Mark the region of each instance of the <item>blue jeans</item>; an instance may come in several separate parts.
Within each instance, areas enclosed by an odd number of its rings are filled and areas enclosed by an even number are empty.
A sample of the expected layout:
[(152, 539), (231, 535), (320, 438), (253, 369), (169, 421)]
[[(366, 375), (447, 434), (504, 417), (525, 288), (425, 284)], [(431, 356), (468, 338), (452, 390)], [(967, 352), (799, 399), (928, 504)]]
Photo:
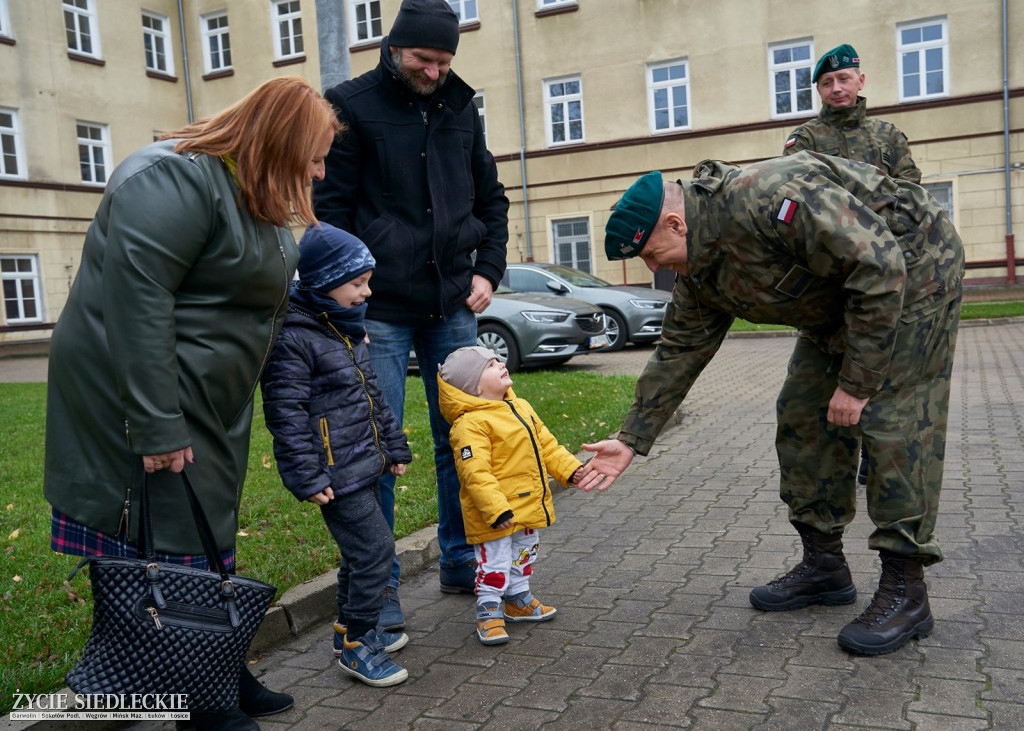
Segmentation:
[[(474, 549), (467, 544), (459, 499), (460, 486), (449, 441), (449, 426), (440, 412), (438, 404), (437, 367), (457, 348), (476, 344), (477, 329), (475, 315), (467, 308), (463, 308), (443, 322), (421, 325), (388, 322), (366, 319), (365, 326), (370, 339), (369, 350), (371, 365), (385, 400), (399, 422), (403, 423), (406, 380), (410, 350), (415, 352), (426, 395), (433, 441), (438, 491), (438, 540), (441, 554), (440, 564), (447, 569), (474, 561)], [(394, 528), (395, 476), (386, 473), (379, 481), (382, 510), (389, 525)], [(389, 584), (397, 588), (400, 568), (395, 559)]]

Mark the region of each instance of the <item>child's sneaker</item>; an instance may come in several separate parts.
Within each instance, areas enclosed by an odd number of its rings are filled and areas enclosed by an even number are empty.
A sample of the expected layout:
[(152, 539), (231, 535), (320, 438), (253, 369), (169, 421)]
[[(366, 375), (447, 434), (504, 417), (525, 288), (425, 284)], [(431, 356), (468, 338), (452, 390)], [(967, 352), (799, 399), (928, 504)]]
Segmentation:
[(505, 629), (504, 623), (498, 602), (493, 604), (482, 604), (477, 606), (477, 632), (480, 642), (485, 645), (496, 645), (508, 642), (509, 637)]
[[(407, 634), (400, 632), (390, 632), (377, 627), (376, 632), (378, 638), (384, 646), (386, 652), (391, 653), (401, 649), (408, 643), (409, 639)], [(334, 653), (335, 657), (341, 657), (344, 647), (344, 641), (347, 630), (346, 626), (336, 621), (333, 626), (334, 630)]]
[(557, 612), (556, 608), (544, 605), (528, 591), (516, 595), (504, 597), (504, 619), (510, 622), (540, 622), (547, 621), (553, 618)]
[(343, 648), (338, 663), (342, 671), (373, 687), (385, 687), (399, 684), (407, 679), (408, 671), (392, 662), (375, 630), (371, 630), (362, 637), (352, 643), (344, 635), (342, 640)]

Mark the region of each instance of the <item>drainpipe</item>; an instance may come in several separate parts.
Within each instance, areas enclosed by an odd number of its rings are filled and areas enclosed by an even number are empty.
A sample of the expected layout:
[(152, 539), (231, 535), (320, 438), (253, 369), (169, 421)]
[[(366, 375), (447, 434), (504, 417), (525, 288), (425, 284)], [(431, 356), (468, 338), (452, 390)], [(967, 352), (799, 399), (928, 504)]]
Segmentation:
[(1016, 284), (1015, 267), (1015, 249), (1012, 219), (1011, 192), (1009, 96), (1008, 57), (1008, 29), (1007, 0), (1002, 0), (1002, 39), (1003, 73), (1004, 158), (1006, 221), (1006, 236), (1007, 284), (1012, 285)]
[(179, 27), (181, 39), (182, 58), (183, 74), (187, 108), (188, 124), (194, 123), (194, 113), (187, 47), (183, 4), (183, 0), (178, 0)]
[(530, 223), (527, 178), (525, 157), (526, 147), (526, 135), (521, 54), (519, 30), (518, 0), (513, 0), (512, 4), (518, 100), (520, 132), (520, 164), (526, 243), (526, 260), (530, 262), (534, 261)]

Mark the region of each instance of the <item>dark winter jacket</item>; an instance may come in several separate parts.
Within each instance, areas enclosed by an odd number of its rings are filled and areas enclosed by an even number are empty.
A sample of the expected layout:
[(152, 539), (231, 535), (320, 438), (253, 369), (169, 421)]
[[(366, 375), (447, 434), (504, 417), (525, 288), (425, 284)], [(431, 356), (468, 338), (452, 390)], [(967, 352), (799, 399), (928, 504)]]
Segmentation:
[[(238, 186), (221, 158), (174, 153), (175, 139), (149, 145), (129, 156), (112, 174), (85, 240), (80, 267), (50, 344), (44, 495), (57, 510), (92, 528), (115, 536), (127, 526), (133, 541), (138, 529), (137, 496), (143, 473), (141, 455), (163, 454), (191, 446), (196, 462), (188, 468), (221, 551), (234, 546), (239, 502), (246, 473), (254, 391), (287, 308), (287, 295), (299, 255), (291, 230), (259, 222), (237, 204)], [(155, 550), (172, 553), (202, 553), (179, 476), (164, 470), (151, 475)]]
[(386, 37), (382, 40), (380, 64), (372, 71), (328, 89), (324, 96), (338, 109), (338, 117), (349, 127), (334, 144), (326, 161), (326, 179), (314, 184), (314, 204), (317, 217), (364, 240), (376, 260), (377, 269), (367, 318), (384, 321), (423, 322), (449, 316), (465, 305), (473, 274), (480, 274), (497, 286), (505, 272), (508, 204), (492, 155), (487, 150), (471, 88), (451, 71), (445, 84), (423, 106), (398, 75), (392, 63)]
[(383, 472), (393, 464), (408, 464), (412, 458), (405, 435), (390, 409), (385, 404), (370, 367), (367, 346), (363, 340), (346, 336), (329, 324), (323, 313), (316, 317), (292, 305), (261, 381), (265, 422), (273, 436), (274, 452), (283, 483), (301, 501), (331, 485), (335, 495), (350, 493), (374, 484)]

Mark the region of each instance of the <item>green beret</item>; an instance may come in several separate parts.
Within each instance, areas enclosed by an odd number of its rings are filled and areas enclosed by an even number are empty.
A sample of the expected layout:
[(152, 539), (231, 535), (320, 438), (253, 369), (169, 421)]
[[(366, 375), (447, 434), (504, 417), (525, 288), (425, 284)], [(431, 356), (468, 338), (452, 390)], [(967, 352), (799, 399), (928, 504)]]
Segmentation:
[(848, 44), (842, 44), (824, 54), (818, 61), (814, 69), (812, 79), (812, 83), (817, 83), (819, 77), (824, 73), (832, 72), (841, 69), (853, 67), (859, 67), (859, 58), (854, 48)]
[(664, 192), (664, 182), (660, 171), (653, 171), (641, 177), (630, 186), (613, 208), (605, 227), (605, 247), (606, 255), (609, 260), (619, 260), (637, 256), (648, 240), (661, 214)]

